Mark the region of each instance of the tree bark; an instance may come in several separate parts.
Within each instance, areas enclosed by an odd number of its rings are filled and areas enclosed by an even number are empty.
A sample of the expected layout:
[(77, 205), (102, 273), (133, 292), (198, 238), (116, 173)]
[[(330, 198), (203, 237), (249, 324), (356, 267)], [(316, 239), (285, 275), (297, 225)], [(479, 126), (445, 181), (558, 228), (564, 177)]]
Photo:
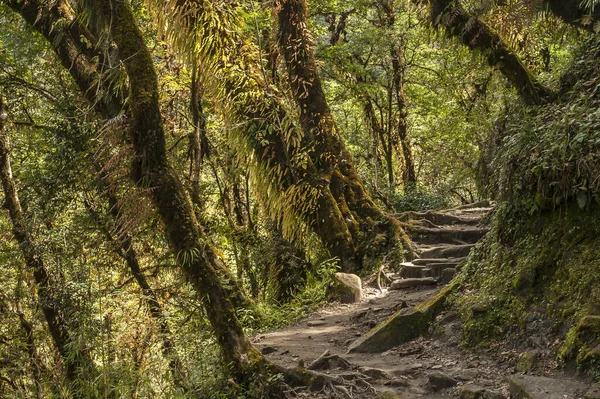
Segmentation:
[(405, 47), (404, 43), (399, 43), (390, 49), (392, 63), (394, 92), (398, 111), (397, 129), (404, 162), (403, 180), (406, 189), (412, 188), (416, 186), (417, 180), (416, 171), (412, 151), (408, 137), (408, 131), (407, 120), (408, 116), (407, 107), (406, 95), (404, 91), (404, 78), (403, 51)]
[(13, 229), (13, 234), (20, 247), (26, 265), (32, 272), (36, 286), (39, 303), (45, 318), (55, 347), (64, 365), (65, 376), (71, 385), (72, 393), (75, 397), (82, 397), (86, 395), (81, 384), (86, 378), (92, 379), (97, 373), (95, 366), (88, 354), (79, 349), (71, 337), (70, 324), (64, 317), (69, 312), (59, 307), (58, 300), (53, 293), (54, 289), (50, 272), (44, 263), (41, 250), (36, 245), (35, 240), (28, 227), (19, 199), (12, 173), (10, 161), (10, 145), (8, 135), (5, 131), (7, 113), (5, 101), (0, 96), (0, 177), (5, 197), (5, 202), (8, 209)]
[[(328, 182), (332, 194), (352, 236), (352, 241), (355, 247), (354, 263), (358, 265), (358, 271), (364, 267), (363, 262), (364, 258), (372, 258), (394, 247), (401, 247), (400, 257), (404, 256), (404, 251), (411, 253), (410, 242), (399, 223), (386, 215), (379, 209), (366, 192), (353, 164), (351, 157), (337, 133), (334, 120), (326, 100), (318, 72), (312, 46), (312, 39), (308, 30), (308, 12), (306, 4), (303, 0), (281, 0), (277, 5), (277, 16), (279, 27), (278, 38), (281, 52), (286, 60), (289, 81), (293, 95), (300, 110), (300, 122), (303, 129), (305, 142), (312, 144), (311, 158), (318, 169), (319, 178)], [(331, 219), (327, 220), (331, 226)]]
[(462, 6), (458, 0), (430, 0), (430, 17), (434, 27), (443, 26), (448, 35), (457, 37), (467, 46), (471, 49), (480, 51), (486, 58), (490, 66), (498, 69), (507, 79), (525, 101), (531, 104), (541, 104), (551, 101), (556, 95), (537, 81), (515, 53), (492, 28), (477, 17), (468, 13)]
[[(88, 102), (95, 107), (94, 110), (105, 119), (115, 118), (122, 110), (126, 110), (124, 98), (114, 95), (115, 90), (107, 85), (100, 72), (103, 67), (104, 54), (101, 50), (97, 40), (91, 32), (81, 25), (72, 13), (70, 7), (63, 0), (59, 0), (50, 8), (36, 0), (26, 0), (22, 2), (11, 0), (0, 0), (22, 16), (26, 21), (44, 36), (58, 56), (62, 64), (69, 72)], [(221, 263), (219, 273), (224, 280), (230, 297), (235, 307), (251, 309), (255, 306), (242, 292), (237, 281), (225, 265)], [(65, 27), (57, 22), (62, 20), (70, 22)]]
[(222, 283), (218, 271), (223, 269), (222, 261), (203, 235), (192, 208), (189, 197), (167, 159), (164, 133), (158, 100), (159, 96), (157, 78), (152, 59), (129, 5), (124, 2), (109, 3), (102, 0), (95, 0), (92, 7), (107, 21), (111, 21), (111, 37), (118, 47), (119, 57), (124, 63), (130, 86), (131, 121), (130, 127), (136, 158), (133, 167), (133, 176), (139, 187), (152, 188), (151, 196), (163, 221), (171, 247), (177, 255), (179, 265), (196, 290), (200, 293), (206, 313), (214, 331), (222, 353), (232, 375), (239, 380), (246, 381), (256, 372), (264, 371), (270, 365), (253, 346), (245, 335)]

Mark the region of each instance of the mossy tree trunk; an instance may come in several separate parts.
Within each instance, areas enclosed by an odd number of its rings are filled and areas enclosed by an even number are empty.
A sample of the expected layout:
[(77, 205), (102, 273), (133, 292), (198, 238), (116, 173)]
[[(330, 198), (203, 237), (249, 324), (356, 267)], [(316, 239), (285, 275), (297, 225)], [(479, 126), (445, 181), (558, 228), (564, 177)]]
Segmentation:
[(191, 202), (182, 184), (167, 159), (165, 140), (158, 100), (159, 96), (157, 78), (152, 59), (129, 5), (124, 2), (107, 3), (101, 0), (94, 0), (92, 5), (105, 21), (111, 21), (111, 38), (118, 47), (119, 57), (124, 63), (130, 86), (131, 118), (130, 129), (136, 157), (133, 167), (133, 176), (139, 187), (152, 188), (151, 196), (163, 221), (171, 248), (177, 255), (178, 263), (193, 286), (200, 293), (205, 310), (220, 346), (223, 357), (232, 375), (240, 381), (248, 380), (257, 372), (269, 366), (263, 356), (253, 347), (243, 331), (218, 271), (223, 269), (222, 261), (203, 235), (192, 208)]
[(447, 34), (458, 38), (470, 49), (480, 51), (486, 58), (490, 66), (499, 70), (525, 101), (531, 104), (541, 104), (552, 100), (556, 96), (553, 92), (541, 84), (530, 72), (517, 55), (501, 37), (489, 26), (476, 16), (467, 12), (458, 0), (430, 0), (430, 17), (434, 27), (443, 26), (446, 30)]
[[(126, 108), (124, 98), (113, 94), (118, 91), (111, 88), (103, 78), (100, 71), (108, 67), (103, 65), (104, 54), (100, 49), (97, 40), (92, 33), (80, 24), (73, 14), (69, 6), (61, 0), (50, 7), (36, 0), (31, 0), (22, 2), (11, 0), (0, 0), (22, 16), (26, 22), (44, 36), (58, 56), (64, 68), (68, 70), (81, 92), (99, 115), (106, 119), (113, 118)], [(219, 274), (227, 281), (225, 285), (228, 289), (228, 293), (236, 308), (245, 308), (250, 309), (255, 306), (244, 294), (234, 277), (224, 264), (221, 264), (222, 269), (218, 270)], [(68, 25), (59, 24), (59, 21), (67, 21)]]
[(69, 314), (68, 310), (60, 307), (51, 273), (44, 262), (43, 255), (34, 238), (27, 223), (28, 218), (22, 210), (11, 168), (10, 159), (10, 143), (5, 127), (8, 116), (5, 102), (0, 95), (0, 178), (4, 193), (6, 206), (9, 212), (14, 238), (18, 243), (28, 269), (32, 272), (36, 287), (39, 305), (44, 315), (55, 347), (63, 363), (65, 371), (65, 376), (71, 386), (73, 396), (78, 397), (89, 396), (91, 392), (85, 393), (82, 383), (88, 378), (90, 382), (98, 375), (97, 371), (89, 355), (80, 349), (72, 338), (72, 324), (64, 316)]
[(210, 156), (210, 147), (207, 135), (207, 128), (206, 117), (202, 103), (204, 90), (201, 82), (198, 77), (198, 66), (195, 64), (192, 68), (191, 85), (190, 90), (191, 94), (190, 99), (190, 113), (193, 127), (193, 131), (188, 136), (189, 145), (188, 150), (188, 158), (190, 162), (189, 176), (190, 184), (190, 195), (193, 203), (196, 208), (196, 213), (199, 218), (203, 213), (204, 202), (200, 190), (200, 176), (202, 165), (205, 159)]
[[(410, 242), (399, 223), (383, 213), (366, 192), (355, 168), (350, 155), (338, 134), (333, 116), (329, 108), (317, 69), (312, 46), (312, 38), (308, 29), (308, 12), (306, 4), (303, 0), (281, 0), (277, 5), (277, 16), (279, 27), (278, 38), (281, 52), (286, 60), (288, 79), (294, 97), (299, 107), (301, 125), (303, 129), (305, 143), (312, 145), (310, 156), (318, 170), (319, 178), (328, 182), (334, 200), (351, 235), (354, 249), (353, 260), (359, 270), (364, 268), (364, 258), (374, 258), (394, 247), (410, 252)], [(330, 217), (322, 228), (326, 229), (334, 224)]]
[[(264, 365), (264, 359), (250, 344), (237, 321), (232, 303), (240, 307), (252, 304), (241, 292), (233, 277), (211, 246), (204, 242), (201, 228), (197, 222), (184, 188), (176, 174), (167, 161), (165, 143), (157, 101), (158, 97), (156, 78), (151, 59), (138, 30), (128, 5), (124, 3), (112, 4), (125, 14), (115, 13), (117, 22), (121, 22), (119, 34), (124, 46), (119, 46), (120, 56), (127, 60), (133, 99), (131, 111), (134, 121), (132, 131), (137, 157), (135, 168), (137, 182), (144, 187), (156, 187), (153, 198), (164, 221), (169, 240), (185, 273), (202, 298), (208, 310), (207, 314), (214, 328), (225, 359), (236, 377), (246, 376), (249, 369)], [(1, 0), (17, 12), (49, 41), (63, 65), (69, 72), (90, 103), (95, 105), (97, 111), (106, 118), (113, 117), (124, 108), (122, 98), (107, 95), (98, 102), (96, 89), (99, 82), (103, 82), (100, 74), (102, 54), (96, 46), (89, 46), (88, 39), (92, 43), (98, 42), (89, 31), (79, 25), (68, 6), (61, 2), (49, 7), (34, 0), (23, 2)], [(99, 1), (94, 3), (97, 9), (110, 13), (109, 5)], [(65, 29), (59, 29), (56, 24), (60, 20), (69, 21)], [(132, 58), (122, 56), (129, 51)]]

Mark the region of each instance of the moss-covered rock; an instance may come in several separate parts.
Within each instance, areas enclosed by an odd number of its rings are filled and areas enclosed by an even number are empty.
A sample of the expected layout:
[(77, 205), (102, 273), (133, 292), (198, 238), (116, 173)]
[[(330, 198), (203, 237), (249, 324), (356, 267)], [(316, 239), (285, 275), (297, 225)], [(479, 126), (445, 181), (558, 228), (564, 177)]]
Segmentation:
[(577, 324), (570, 329), (562, 346), (559, 352), (559, 359), (565, 362), (571, 360), (575, 360), (577, 365), (582, 368), (596, 371), (597, 373), (600, 369), (600, 316), (584, 316)]
[(412, 308), (403, 309), (391, 316), (384, 322), (379, 325), (350, 345), (349, 352), (356, 352), (371, 353), (382, 352), (400, 344), (407, 342), (427, 332), (432, 322), (439, 313), (445, 308), (447, 297), (459, 287), (458, 283), (454, 282), (444, 288), (436, 295), (427, 301), (420, 304)]
[(330, 290), (329, 297), (334, 300), (337, 300), (343, 303), (355, 303), (360, 301), (362, 293), (362, 288), (361, 279), (357, 275), (345, 273), (334, 273), (333, 280)]

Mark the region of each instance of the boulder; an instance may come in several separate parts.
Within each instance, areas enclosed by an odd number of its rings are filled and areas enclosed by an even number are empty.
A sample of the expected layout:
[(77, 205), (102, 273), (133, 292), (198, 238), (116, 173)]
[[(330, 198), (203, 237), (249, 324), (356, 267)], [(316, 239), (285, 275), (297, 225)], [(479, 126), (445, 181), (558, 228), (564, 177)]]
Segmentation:
[(330, 290), (330, 299), (337, 300), (343, 303), (355, 303), (360, 301), (362, 292), (362, 288), (361, 279), (357, 275), (345, 273), (335, 273), (332, 286)]

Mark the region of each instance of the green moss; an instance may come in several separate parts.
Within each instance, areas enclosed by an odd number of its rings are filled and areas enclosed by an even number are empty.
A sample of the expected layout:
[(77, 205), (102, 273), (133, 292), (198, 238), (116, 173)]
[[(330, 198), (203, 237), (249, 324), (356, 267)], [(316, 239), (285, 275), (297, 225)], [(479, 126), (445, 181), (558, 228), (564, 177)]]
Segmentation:
[(409, 341), (422, 335), (428, 331), (431, 324), (435, 318), (446, 306), (447, 300), (451, 293), (457, 290), (460, 286), (458, 282), (453, 282), (438, 292), (435, 296), (424, 302), (412, 308), (403, 309), (388, 318), (385, 322), (380, 324), (358, 340), (349, 348), (350, 352), (382, 352), (395, 346)]
[(563, 363), (574, 360), (576, 365), (582, 369), (589, 371), (595, 374), (600, 374), (600, 316), (584, 316), (577, 324), (570, 329), (565, 338), (565, 340), (558, 353), (559, 360)]
[[(455, 303), (463, 321), (464, 331), (464, 342), (470, 345), (487, 346), (491, 341), (503, 338), (508, 331), (518, 335), (525, 327), (525, 319), (530, 311), (542, 311), (557, 324), (569, 326), (580, 321), (583, 316), (600, 314), (600, 253), (598, 249), (600, 242), (600, 210), (592, 208), (582, 211), (574, 204), (539, 215), (531, 216), (519, 209), (503, 204), (498, 209), (492, 221), (490, 233), (473, 250), (458, 278), (468, 290), (455, 297)], [(576, 358), (581, 346), (576, 344), (578, 331), (572, 329), (565, 337), (565, 344), (560, 352), (561, 358)], [(588, 351), (590, 355), (579, 356), (580, 364), (585, 358), (587, 363), (595, 363), (595, 344), (591, 344)], [(586, 331), (597, 330), (595, 318), (586, 318), (577, 325), (586, 326)]]
[(527, 372), (533, 370), (537, 364), (539, 357), (539, 353), (534, 351), (528, 351), (521, 354), (518, 361), (517, 365), (517, 369), (521, 372)]

